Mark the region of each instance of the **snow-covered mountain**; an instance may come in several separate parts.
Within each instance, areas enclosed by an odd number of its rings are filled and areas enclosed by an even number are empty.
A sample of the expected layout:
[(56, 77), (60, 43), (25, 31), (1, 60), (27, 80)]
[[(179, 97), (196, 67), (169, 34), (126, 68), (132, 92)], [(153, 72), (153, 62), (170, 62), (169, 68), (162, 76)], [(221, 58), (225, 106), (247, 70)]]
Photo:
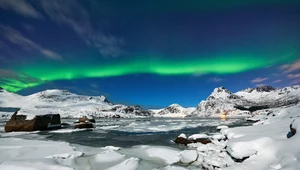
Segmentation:
[(215, 88), (211, 95), (204, 101), (201, 101), (198, 105), (196, 109), (191, 115), (204, 116), (211, 116), (224, 114), (229, 115), (249, 114), (251, 112), (262, 109), (275, 108), (291, 105), (299, 103), (300, 99), (300, 86), (298, 85), (296, 86), (286, 87), (281, 89), (277, 89), (270, 86), (263, 86), (255, 88), (250, 88), (234, 93), (231, 92), (224, 87)]
[(195, 109), (194, 107), (185, 108), (181, 106), (178, 104), (173, 104), (163, 109), (155, 110), (151, 110), (155, 113), (154, 116), (157, 117), (185, 117), (190, 115)]
[(26, 96), (22, 96), (17, 94), (11, 93), (1, 88), (0, 93), (0, 107), (9, 107), (20, 108), (26, 112), (32, 112), (44, 114), (51, 113), (58, 113), (64, 118), (75, 118), (80, 117), (84, 115), (88, 115), (99, 118), (102, 117), (123, 117), (150, 116), (152, 112), (143, 110), (140, 106), (129, 106), (118, 104), (113, 104), (107, 100), (105, 96), (90, 96), (78, 95), (65, 90), (47, 90), (30, 95)]

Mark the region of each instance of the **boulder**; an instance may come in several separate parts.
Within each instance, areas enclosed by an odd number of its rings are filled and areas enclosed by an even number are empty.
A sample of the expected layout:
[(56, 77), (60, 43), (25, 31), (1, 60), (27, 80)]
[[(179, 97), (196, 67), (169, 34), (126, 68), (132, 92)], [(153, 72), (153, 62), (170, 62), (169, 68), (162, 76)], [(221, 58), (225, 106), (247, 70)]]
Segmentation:
[[(199, 143), (206, 144), (211, 143), (211, 140), (207, 137), (202, 136), (204, 137), (202, 137), (194, 135), (193, 135), (191, 136), (187, 139), (187, 138), (180, 135), (181, 136), (179, 136), (173, 141), (177, 144), (180, 144), (187, 145), (191, 143)], [(196, 137), (194, 138), (193, 136), (194, 136)]]
[(186, 145), (191, 143), (193, 142), (185, 138), (178, 136), (180, 137), (178, 137), (173, 141), (177, 144), (182, 144)]
[(83, 122), (85, 123), (79, 123), (75, 125), (75, 128), (80, 128), (78, 129), (87, 128), (94, 128), (94, 127), (93, 123), (87, 122)]
[(87, 116), (83, 116), (85, 117), (80, 118), (78, 122), (90, 122), (95, 123), (95, 119), (92, 118), (92, 119), (87, 118)]
[(195, 143), (199, 143), (206, 144), (211, 143), (211, 140), (207, 138), (199, 138), (193, 141)]
[(36, 115), (33, 119), (29, 120), (26, 120), (27, 115), (18, 115), (18, 111), (16, 111), (12, 116), (10, 120), (5, 124), (5, 130), (6, 132), (19, 131), (31, 131), (46, 130), (57, 129), (61, 128), (61, 124), (60, 115), (58, 114), (52, 114), (40, 115)]

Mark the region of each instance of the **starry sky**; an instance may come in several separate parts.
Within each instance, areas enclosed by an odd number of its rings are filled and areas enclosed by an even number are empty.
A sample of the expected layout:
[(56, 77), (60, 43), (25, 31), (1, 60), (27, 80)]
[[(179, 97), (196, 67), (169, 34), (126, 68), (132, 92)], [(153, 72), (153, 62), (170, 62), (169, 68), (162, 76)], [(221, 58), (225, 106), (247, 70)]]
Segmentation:
[(250, 87), (269, 85), (276, 87), (300, 85), (300, 0), (213, 0), (209, 1), (203, 0), (142, 0), (0, 0), (0, 86), (9, 91), (25, 95), (31, 94), (46, 89), (66, 89), (78, 94), (91, 95), (104, 95), (114, 103), (131, 104), (137, 104), (147, 108), (158, 108), (167, 106), (173, 103), (178, 103), (184, 106), (195, 106), (209, 95), (215, 87), (224, 86), (233, 92)]

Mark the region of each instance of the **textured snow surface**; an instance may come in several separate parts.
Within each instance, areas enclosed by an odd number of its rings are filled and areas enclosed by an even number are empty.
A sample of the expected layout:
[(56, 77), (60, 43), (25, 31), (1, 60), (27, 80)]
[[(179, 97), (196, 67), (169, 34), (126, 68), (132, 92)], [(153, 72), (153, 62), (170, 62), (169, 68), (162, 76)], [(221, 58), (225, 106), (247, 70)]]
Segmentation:
[[(277, 116), (271, 117), (261, 120), (260, 124), (255, 126), (231, 128), (227, 129), (223, 129), (220, 131), (230, 139), (227, 145), (227, 150), (234, 158), (250, 157), (240, 164), (236, 164), (224, 169), (233, 170), (250, 170), (257, 169), (255, 170), (274, 169), (284, 169), (295, 170), (299, 169), (300, 148), (299, 146), (300, 136), (299, 132), (300, 128), (300, 104), (292, 107), (277, 109), (274, 111)], [(290, 125), (293, 121), (292, 127), (298, 130), (296, 134), (290, 138), (286, 138), (290, 130)]]
[(54, 155), (65, 153), (73, 152), (73, 148), (67, 143), (63, 142), (37, 141), (20, 139), (16, 138), (0, 138), (0, 169), (6, 170), (11, 169), (18, 169), (25, 170), (32, 169), (36, 170), (43, 169), (58, 169), (65, 170), (74, 169), (67, 166), (59, 164), (55, 159), (51, 158), (44, 158)]

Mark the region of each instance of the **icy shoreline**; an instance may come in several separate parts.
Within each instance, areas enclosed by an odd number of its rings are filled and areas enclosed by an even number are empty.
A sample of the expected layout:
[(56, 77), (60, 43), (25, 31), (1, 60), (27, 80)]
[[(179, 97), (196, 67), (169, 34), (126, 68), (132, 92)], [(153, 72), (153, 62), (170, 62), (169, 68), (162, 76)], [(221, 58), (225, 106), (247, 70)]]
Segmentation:
[[(286, 169), (296, 170), (300, 165), (300, 149), (298, 146), (300, 139), (300, 135), (297, 133), (289, 139), (287, 135), (290, 131), (290, 124), (296, 131), (300, 131), (300, 104), (294, 106), (258, 111), (254, 113), (257, 115), (250, 119), (257, 121), (253, 126), (246, 126), (230, 128), (223, 126), (216, 127), (221, 131), (219, 133), (209, 134), (187, 134), (191, 137), (181, 136), (192, 139), (201, 138), (209, 138), (212, 142), (207, 144), (195, 143), (188, 144), (187, 148), (181, 149), (164, 146), (142, 145), (122, 148), (110, 146), (104, 147), (91, 147), (63, 142), (32, 140), (21, 139), (13, 137), (13, 133), (9, 137), (9, 132), (5, 138), (0, 137), (0, 169), (24, 169), (28, 168), (35, 169), (78, 169), (82, 170), (95, 169), (114, 169), (143, 170), (162, 169), (167, 170), (202, 169), (215, 170), (213, 169), (243, 170)], [(132, 124), (125, 125), (133, 130), (142, 125), (151, 129), (151, 124), (142, 121), (138, 121)], [(124, 127), (112, 126), (107, 122), (108, 129), (124, 129)], [(59, 130), (52, 133), (72, 133), (72, 130)], [(102, 129), (107, 130), (104, 126)]]

